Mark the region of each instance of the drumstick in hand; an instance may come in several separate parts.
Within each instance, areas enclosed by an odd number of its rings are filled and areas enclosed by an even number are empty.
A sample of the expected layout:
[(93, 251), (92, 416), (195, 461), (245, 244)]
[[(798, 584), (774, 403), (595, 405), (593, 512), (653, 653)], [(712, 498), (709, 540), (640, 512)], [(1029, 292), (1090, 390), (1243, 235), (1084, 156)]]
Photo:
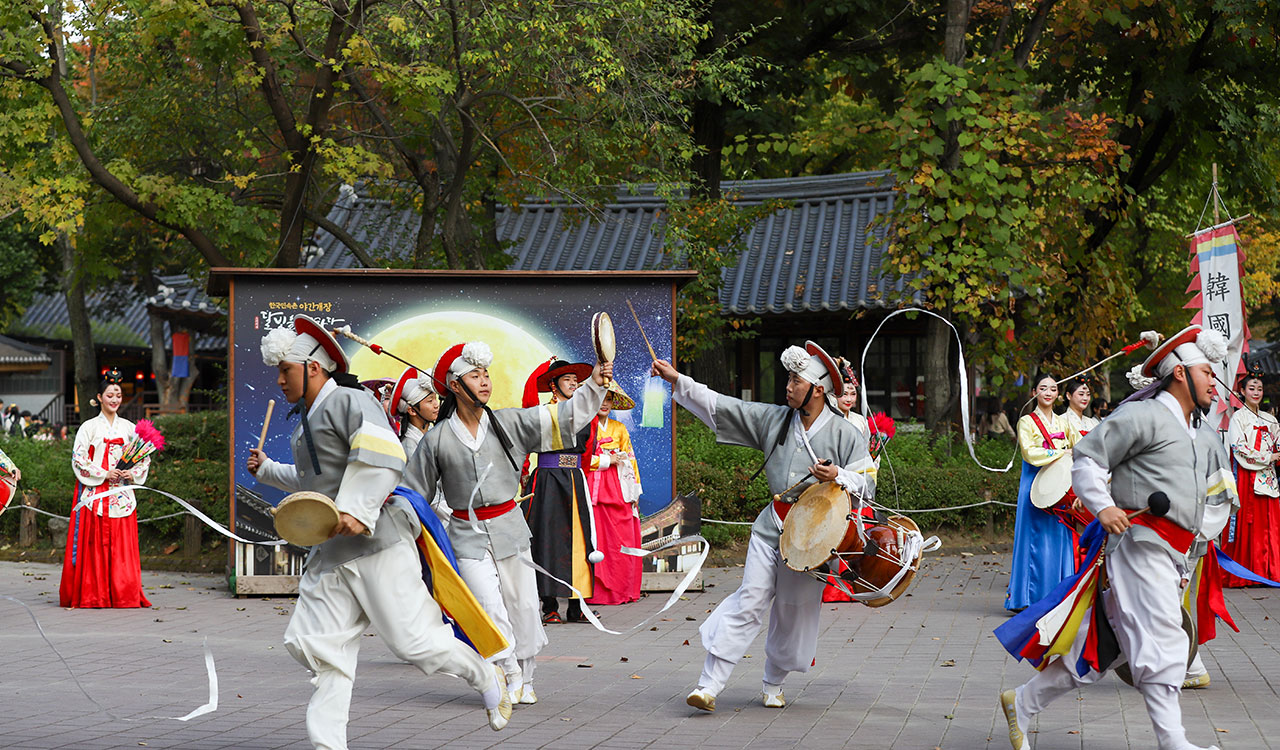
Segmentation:
[[(782, 492), (774, 495), (773, 498), (774, 501), (780, 501), (791, 492), (811, 478), (813, 478), (812, 472), (809, 472), (793, 485)], [(821, 462), (821, 465), (830, 465), (832, 460), (828, 459)]]
[(640, 331), (648, 349), (654, 362), (658, 362), (658, 358), (641, 325), (635, 310), (630, 300), (628, 298), (626, 302)]
[(273, 413), (275, 401), (272, 398), (268, 403), (263, 425), (257, 446), (257, 450), (261, 451), (264, 445), (271, 418)]

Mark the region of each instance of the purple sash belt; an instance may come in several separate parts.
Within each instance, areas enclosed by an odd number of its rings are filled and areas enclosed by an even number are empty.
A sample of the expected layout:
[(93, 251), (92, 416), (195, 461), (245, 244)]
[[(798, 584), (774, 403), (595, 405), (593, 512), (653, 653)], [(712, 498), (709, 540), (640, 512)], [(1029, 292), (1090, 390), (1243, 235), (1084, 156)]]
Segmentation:
[(582, 460), (583, 456), (580, 454), (562, 453), (540, 453), (538, 456), (537, 468), (542, 469), (578, 469), (582, 467)]

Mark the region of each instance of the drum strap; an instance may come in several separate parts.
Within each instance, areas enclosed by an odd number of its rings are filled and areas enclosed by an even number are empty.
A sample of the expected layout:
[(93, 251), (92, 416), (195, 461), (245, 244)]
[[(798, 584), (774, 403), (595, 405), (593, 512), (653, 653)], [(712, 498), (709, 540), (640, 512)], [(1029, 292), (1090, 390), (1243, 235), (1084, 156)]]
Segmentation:
[[(1033, 421), (1039, 430), (1045, 441), (1045, 448), (1054, 449), (1054, 436), (1050, 434), (1037, 413), (1032, 411), (1030, 415)], [(1058, 433), (1058, 437), (1065, 437), (1062, 433)]]

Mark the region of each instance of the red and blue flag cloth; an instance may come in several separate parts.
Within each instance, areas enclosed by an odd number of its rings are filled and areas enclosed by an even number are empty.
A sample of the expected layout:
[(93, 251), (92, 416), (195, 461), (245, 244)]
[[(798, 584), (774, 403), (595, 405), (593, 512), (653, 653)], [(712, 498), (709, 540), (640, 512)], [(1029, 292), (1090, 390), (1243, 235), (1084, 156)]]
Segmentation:
[(171, 337), (173, 354), (171, 372), (171, 377), (190, 377), (189, 358), (190, 335), (185, 332), (174, 332)]
[(506, 649), (510, 645), (475, 598), (458, 571), (457, 560), (444, 527), (423, 496), (408, 487), (399, 486), (391, 493), (405, 499), (413, 507), (423, 529), (416, 540), (423, 571), (423, 579), (458, 638), (469, 645), (486, 659)]
[[(1042, 669), (1056, 656), (1065, 657), (1069, 653), (1082, 625), (1088, 620), (1088, 629), (1085, 642), (1075, 665), (1076, 673), (1082, 676), (1089, 671), (1103, 672), (1110, 668), (1120, 654), (1118, 643), (1104, 608), (1099, 605), (1098, 593), (1105, 585), (1105, 546), (1108, 535), (1096, 519), (1088, 525), (1080, 537), (1082, 560), (1075, 573), (1062, 581), (1050, 594), (996, 628), (995, 635), (1007, 651), (1017, 659), (1027, 661), (1038, 670)], [(1216, 618), (1221, 618), (1233, 629), (1238, 630), (1226, 608), (1221, 587), (1222, 570), (1268, 585), (1280, 587), (1280, 583), (1261, 578), (1231, 560), (1211, 545), (1196, 570), (1196, 618), (1199, 643), (1204, 643), (1216, 636)]]

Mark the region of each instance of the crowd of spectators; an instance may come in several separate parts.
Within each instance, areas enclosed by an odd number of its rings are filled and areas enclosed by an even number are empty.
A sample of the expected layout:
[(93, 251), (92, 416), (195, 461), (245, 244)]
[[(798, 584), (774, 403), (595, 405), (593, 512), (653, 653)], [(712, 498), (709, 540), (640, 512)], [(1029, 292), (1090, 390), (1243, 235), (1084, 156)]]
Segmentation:
[(26, 438), (48, 442), (56, 440), (64, 440), (68, 437), (66, 425), (62, 423), (50, 423), (43, 417), (21, 409), (15, 404), (5, 405), (4, 399), (0, 398), (0, 434), (12, 437)]

